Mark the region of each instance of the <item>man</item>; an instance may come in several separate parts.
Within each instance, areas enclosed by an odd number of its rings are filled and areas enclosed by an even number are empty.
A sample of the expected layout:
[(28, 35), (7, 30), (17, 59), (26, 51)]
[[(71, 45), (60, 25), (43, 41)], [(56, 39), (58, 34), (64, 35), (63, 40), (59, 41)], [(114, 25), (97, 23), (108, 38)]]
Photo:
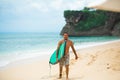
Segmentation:
[[(58, 43), (57, 50), (58, 50), (61, 44), (65, 41), (66, 41), (65, 55), (64, 56), (59, 62), (59, 78), (62, 78), (62, 70), (64, 65), (65, 65), (66, 71), (66, 80), (68, 80), (69, 68), (69, 48), (71, 47), (74, 53), (76, 61), (78, 58), (78, 57), (76, 53), (75, 49), (73, 45), (73, 42), (72, 41), (68, 39), (68, 34), (66, 33), (64, 33), (63, 36), (64, 39), (59, 41)], [(57, 60), (58, 60), (58, 59), (57, 58)]]

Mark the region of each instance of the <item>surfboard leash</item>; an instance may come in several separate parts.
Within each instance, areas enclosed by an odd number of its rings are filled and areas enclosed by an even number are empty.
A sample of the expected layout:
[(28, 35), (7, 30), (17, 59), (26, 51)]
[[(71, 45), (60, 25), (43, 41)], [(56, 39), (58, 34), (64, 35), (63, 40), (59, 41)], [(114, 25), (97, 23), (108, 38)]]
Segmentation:
[(49, 62), (49, 75), (51, 78), (51, 64)]

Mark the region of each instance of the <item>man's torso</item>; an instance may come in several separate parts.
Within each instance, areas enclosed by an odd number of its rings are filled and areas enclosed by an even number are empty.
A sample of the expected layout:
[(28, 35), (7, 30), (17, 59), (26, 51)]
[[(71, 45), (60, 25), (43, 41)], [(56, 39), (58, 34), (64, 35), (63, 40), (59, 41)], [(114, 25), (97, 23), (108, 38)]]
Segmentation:
[[(65, 55), (69, 55), (69, 49), (72, 44), (72, 41), (71, 40), (67, 40), (66, 42)], [(65, 41), (63, 40), (61, 40), (60, 43), (61, 44)]]

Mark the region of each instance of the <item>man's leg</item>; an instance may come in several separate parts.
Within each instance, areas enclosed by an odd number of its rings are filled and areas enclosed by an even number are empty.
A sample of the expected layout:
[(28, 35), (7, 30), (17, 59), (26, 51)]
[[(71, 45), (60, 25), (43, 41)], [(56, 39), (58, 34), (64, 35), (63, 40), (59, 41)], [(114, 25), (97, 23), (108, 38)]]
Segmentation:
[(68, 80), (69, 70), (69, 65), (66, 65), (66, 79)]
[(63, 66), (62, 67), (59, 63), (59, 78), (62, 78), (62, 74)]

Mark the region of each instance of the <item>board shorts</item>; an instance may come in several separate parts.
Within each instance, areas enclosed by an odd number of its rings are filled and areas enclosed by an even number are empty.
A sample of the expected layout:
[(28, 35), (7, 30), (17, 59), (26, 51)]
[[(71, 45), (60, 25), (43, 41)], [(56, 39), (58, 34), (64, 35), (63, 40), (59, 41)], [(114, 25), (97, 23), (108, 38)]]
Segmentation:
[(69, 65), (69, 55), (70, 54), (66, 55), (59, 61), (60, 66), (64, 66)]

